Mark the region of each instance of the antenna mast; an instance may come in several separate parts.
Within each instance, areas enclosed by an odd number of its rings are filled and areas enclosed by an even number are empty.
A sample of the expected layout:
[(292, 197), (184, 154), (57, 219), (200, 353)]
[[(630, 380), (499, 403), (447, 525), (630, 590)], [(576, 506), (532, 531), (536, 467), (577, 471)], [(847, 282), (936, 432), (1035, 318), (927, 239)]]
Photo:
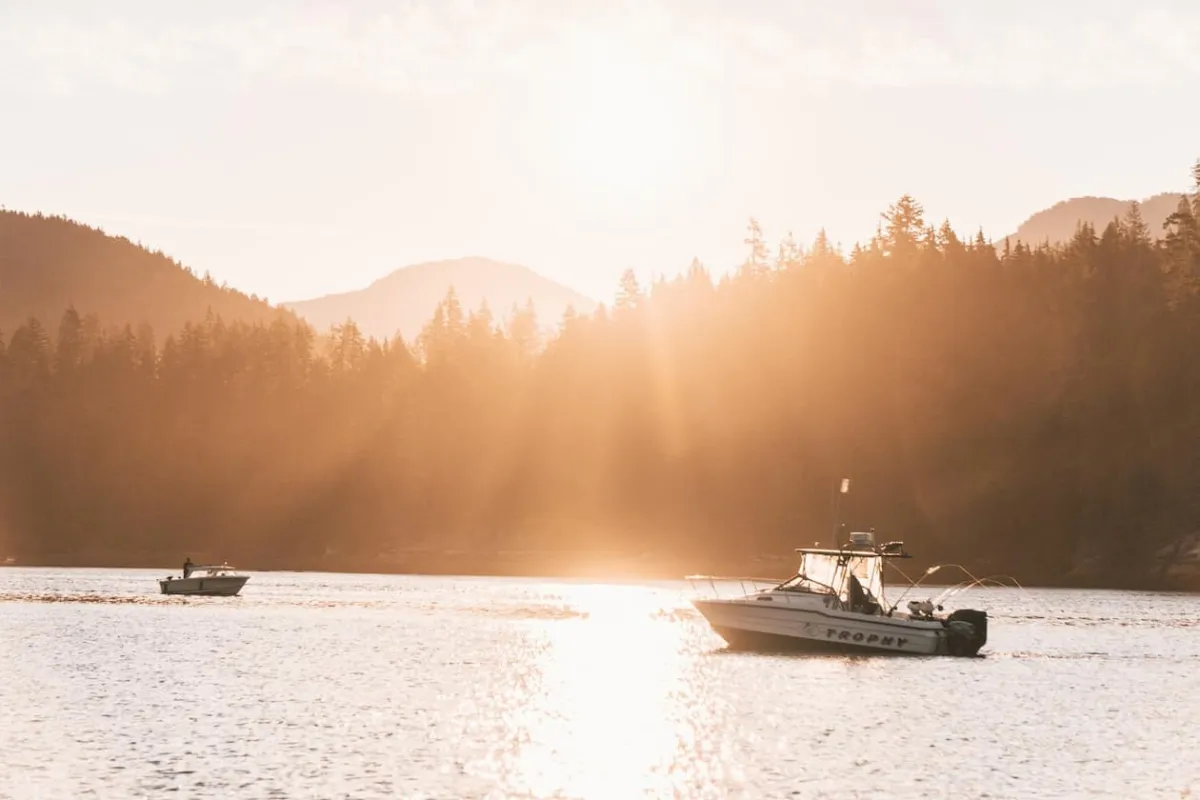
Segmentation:
[(833, 518), (833, 544), (836, 548), (840, 540), (839, 535), (842, 526), (840, 517), (841, 503), (842, 495), (848, 494), (850, 487), (850, 479), (844, 476), (840, 481), (840, 485), (835, 484), (833, 502), (834, 509)]

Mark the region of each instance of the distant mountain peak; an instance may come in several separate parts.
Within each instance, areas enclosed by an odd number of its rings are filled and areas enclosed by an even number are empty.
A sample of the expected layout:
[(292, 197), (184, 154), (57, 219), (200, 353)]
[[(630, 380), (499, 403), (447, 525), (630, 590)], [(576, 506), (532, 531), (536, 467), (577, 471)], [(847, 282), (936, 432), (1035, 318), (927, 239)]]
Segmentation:
[[(1032, 215), (1007, 237), (1011, 242), (1022, 241), (1029, 245), (1037, 245), (1047, 241), (1053, 244), (1067, 242), (1073, 237), (1080, 222), (1090, 223), (1099, 231), (1115, 218), (1124, 219), (1134, 201), (1108, 197), (1082, 196), (1060, 201)], [(1160, 237), (1164, 235), (1163, 224), (1167, 217), (1176, 210), (1180, 198), (1185, 195), (1176, 192), (1158, 194), (1138, 202), (1143, 219), (1149, 228), (1152, 236)]]
[(541, 326), (555, 325), (569, 306), (581, 313), (589, 313), (597, 305), (595, 300), (539, 274), (525, 266), (478, 256), (465, 256), (410, 265), (396, 270), (374, 281), (366, 288), (281, 304), (307, 320), (320, 332), (349, 318), (354, 320), (365, 334), (379, 338), (390, 338), (398, 333), (409, 340), (416, 336), (432, 316), (437, 305), (452, 287), (465, 310), (475, 310), (485, 301), (501, 321), (513, 305), (521, 306), (532, 299)]

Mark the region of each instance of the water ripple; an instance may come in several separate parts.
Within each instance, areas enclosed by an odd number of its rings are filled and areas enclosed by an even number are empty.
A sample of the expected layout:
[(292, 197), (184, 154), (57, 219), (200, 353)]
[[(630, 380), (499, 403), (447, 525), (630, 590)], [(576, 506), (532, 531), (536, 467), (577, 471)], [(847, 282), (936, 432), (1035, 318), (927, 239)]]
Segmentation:
[(969, 604), (995, 610), (983, 659), (805, 658), (731, 652), (686, 603), (686, 583), (599, 585), (581, 582), (257, 573), (239, 598), (176, 598), (159, 595), (152, 571), (0, 569), (0, 754), (0, 797), (18, 800), (86, 797), (291, 798), (316, 797), (721, 797), (1180, 797), (1200, 787), (1192, 730), (1197, 704), (1191, 691), (1200, 650), (1194, 599), (1183, 595), (1052, 591), (978, 590)]

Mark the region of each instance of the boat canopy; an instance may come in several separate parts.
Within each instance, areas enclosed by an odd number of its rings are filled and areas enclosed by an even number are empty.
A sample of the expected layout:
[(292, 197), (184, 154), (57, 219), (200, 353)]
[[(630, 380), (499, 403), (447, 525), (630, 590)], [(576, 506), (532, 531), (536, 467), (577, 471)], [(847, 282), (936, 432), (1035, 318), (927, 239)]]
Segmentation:
[(869, 551), (802, 549), (800, 566), (795, 576), (779, 586), (778, 590), (806, 592), (836, 595), (842, 602), (856, 604), (854, 584), (865, 593), (868, 602), (880, 603), (883, 593), (882, 558), (877, 552)]

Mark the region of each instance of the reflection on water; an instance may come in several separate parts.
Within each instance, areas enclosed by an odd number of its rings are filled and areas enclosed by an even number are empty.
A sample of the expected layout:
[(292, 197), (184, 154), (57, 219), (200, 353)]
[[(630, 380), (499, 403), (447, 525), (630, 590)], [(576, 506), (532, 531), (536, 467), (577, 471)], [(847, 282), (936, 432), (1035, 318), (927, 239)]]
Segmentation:
[(516, 751), (505, 754), (505, 781), (513, 790), (524, 790), (536, 796), (583, 795), (593, 797), (631, 797), (647, 791), (651, 796), (692, 795), (710, 780), (695, 770), (700, 766), (696, 729), (710, 726), (696, 676), (702, 651), (694, 646), (695, 628), (679, 626), (659, 614), (663, 599), (642, 588), (589, 586), (566, 593), (571, 605), (586, 612), (586, 621), (540, 626), (534, 635), (538, 643), (531, 667), (539, 675), (535, 692), (528, 692), (520, 712), (513, 716), (509, 739), (523, 743)]
[(967, 602), (994, 612), (986, 660), (809, 657), (730, 653), (685, 602), (683, 582), (641, 586), (491, 579), (257, 573), (238, 599), (157, 596), (156, 571), (0, 569), (0, 755), (0, 798), (155, 797), (170, 793), (189, 798), (412, 797), (1177, 797), (1200, 788), (1193, 719), (1200, 707), (1191, 690), (1200, 659), (1195, 598), (1180, 595), (980, 589)]

